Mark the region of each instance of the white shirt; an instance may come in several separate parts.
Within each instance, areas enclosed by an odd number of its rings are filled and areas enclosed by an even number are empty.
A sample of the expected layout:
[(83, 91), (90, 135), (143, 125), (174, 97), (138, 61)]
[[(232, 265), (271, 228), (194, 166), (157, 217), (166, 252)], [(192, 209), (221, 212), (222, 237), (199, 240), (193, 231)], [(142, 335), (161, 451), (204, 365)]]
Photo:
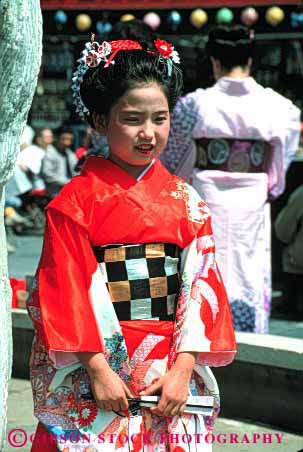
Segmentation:
[(22, 150), (18, 155), (17, 160), (18, 165), (23, 165), (27, 167), (31, 172), (35, 174), (39, 174), (41, 170), (42, 162), (43, 159), (46, 151), (42, 148), (36, 145), (31, 145)]

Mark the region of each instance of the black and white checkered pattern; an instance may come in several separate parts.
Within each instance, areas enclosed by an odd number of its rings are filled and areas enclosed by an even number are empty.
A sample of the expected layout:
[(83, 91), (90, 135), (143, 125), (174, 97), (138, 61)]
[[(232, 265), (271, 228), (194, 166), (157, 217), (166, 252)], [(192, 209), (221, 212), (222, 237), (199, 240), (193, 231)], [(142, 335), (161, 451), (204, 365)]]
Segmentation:
[(174, 320), (176, 302), (180, 284), (179, 272), (180, 266), (180, 250), (178, 246), (173, 244), (154, 243), (139, 245), (109, 245), (105, 247), (94, 247), (93, 250), (100, 267), (104, 280), (105, 280), (119, 320), (149, 319), (154, 318), (162, 320)]

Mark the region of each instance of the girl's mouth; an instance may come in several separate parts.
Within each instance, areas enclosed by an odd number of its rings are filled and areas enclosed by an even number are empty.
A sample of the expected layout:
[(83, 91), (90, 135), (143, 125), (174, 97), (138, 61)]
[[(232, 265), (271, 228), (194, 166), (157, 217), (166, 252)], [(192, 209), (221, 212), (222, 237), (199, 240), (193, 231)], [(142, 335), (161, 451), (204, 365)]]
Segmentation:
[(143, 144), (135, 146), (136, 150), (145, 155), (149, 155), (154, 149), (154, 145), (150, 144)]

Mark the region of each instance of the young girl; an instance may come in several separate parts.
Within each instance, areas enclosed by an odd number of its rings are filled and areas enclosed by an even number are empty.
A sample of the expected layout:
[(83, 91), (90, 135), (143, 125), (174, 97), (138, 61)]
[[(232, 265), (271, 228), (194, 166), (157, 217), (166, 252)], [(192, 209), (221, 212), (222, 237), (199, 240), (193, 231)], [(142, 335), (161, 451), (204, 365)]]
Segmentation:
[[(209, 209), (188, 184), (167, 172), (157, 158), (166, 145), (170, 123), (170, 113), (180, 93), (182, 82), (181, 73), (175, 63), (179, 56), (166, 41), (156, 40), (152, 49), (144, 50), (139, 42), (123, 40), (87, 44), (74, 79), (75, 96), (78, 110), (98, 132), (106, 135), (110, 150), (109, 158), (90, 157), (84, 165), (81, 175), (74, 178), (47, 207), (47, 224), (42, 254), (32, 295), (28, 307), (36, 332), (31, 361), (31, 379), (34, 397), (35, 411), (39, 424), (32, 451), (50, 451), (115, 451), (120, 452), (209, 451), (212, 447), (205, 437), (218, 410), (218, 389), (214, 378), (207, 365), (220, 366), (231, 362), (235, 353), (235, 341), (226, 293), (216, 264)], [(207, 417), (183, 412), (189, 393), (215, 396), (213, 415)], [(159, 395), (159, 401), (153, 408), (143, 408), (133, 402), (146, 395)]]

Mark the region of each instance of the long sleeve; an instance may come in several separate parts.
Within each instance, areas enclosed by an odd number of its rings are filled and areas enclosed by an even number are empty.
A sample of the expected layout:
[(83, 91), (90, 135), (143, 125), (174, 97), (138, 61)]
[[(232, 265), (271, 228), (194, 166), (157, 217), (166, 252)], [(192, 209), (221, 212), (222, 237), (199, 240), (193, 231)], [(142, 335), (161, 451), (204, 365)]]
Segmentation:
[(76, 352), (87, 351), (103, 351), (103, 342), (97, 324), (92, 304), (91, 289), (93, 282), (93, 277), (98, 266), (88, 239), (88, 234), (84, 227), (79, 225), (68, 216), (50, 207), (47, 211), (47, 222), (42, 254), (36, 276), (37, 286), (32, 293), (32, 300), (29, 304), (29, 311), (34, 321), (39, 336), (43, 339), (48, 351)]
[(186, 259), (183, 276), (183, 286), (181, 292), (181, 297), (188, 297), (186, 314), (182, 329), (178, 352), (185, 351), (193, 351), (198, 352), (197, 363), (202, 365), (217, 366), (226, 365), (232, 361), (236, 352), (236, 346), (232, 320), (226, 291), (215, 258), (215, 249), (211, 225), (210, 215), (203, 225), (197, 237), (188, 248), (183, 251)]
[(192, 132), (199, 119), (198, 114), (198, 106), (194, 99), (195, 93), (191, 93), (179, 99), (172, 114), (170, 132), (166, 148), (160, 158), (169, 171), (178, 175), (186, 179), (191, 174), (195, 161), (195, 145), (192, 138)]
[(268, 188), (270, 197), (275, 198), (284, 192), (285, 184), (285, 178), (287, 170), (294, 157), (299, 145), (300, 133), (300, 110), (289, 100), (275, 93), (278, 99), (279, 103), (273, 105), (273, 111), (275, 123), (273, 131), (273, 136), (270, 142), (272, 146), (273, 154), (268, 170), (268, 180), (269, 184)]

